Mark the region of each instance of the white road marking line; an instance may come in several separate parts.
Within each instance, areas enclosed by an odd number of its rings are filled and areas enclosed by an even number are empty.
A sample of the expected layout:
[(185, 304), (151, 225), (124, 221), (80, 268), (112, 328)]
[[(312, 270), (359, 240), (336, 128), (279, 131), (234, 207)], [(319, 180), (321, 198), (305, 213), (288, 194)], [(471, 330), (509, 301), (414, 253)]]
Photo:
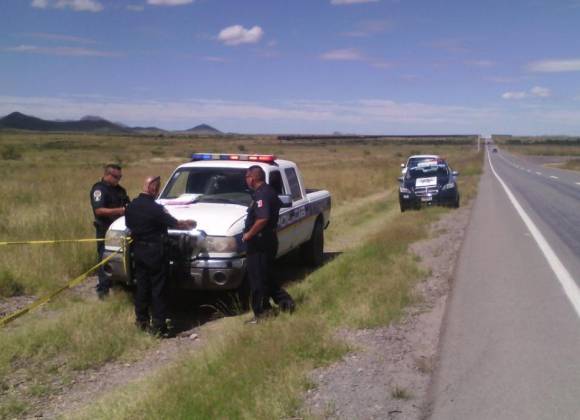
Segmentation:
[(533, 237), (564, 290), (567, 297), (571, 303), (577, 314), (580, 318), (580, 289), (570, 274), (546, 240), (542, 234), (522, 207), (506, 184), (499, 176), (495, 170), (488, 155), (489, 164), (494, 174), (504, 189), (509, 199)]
[(556, 176), (551, 175), (550, 178), (556, 179), (560, 179)]
[(537, 175), (542, 175), (542, 173), (540, 172), (536, 172)]
[(580, 182), (576, 182), (576, 185), (580, 185)]

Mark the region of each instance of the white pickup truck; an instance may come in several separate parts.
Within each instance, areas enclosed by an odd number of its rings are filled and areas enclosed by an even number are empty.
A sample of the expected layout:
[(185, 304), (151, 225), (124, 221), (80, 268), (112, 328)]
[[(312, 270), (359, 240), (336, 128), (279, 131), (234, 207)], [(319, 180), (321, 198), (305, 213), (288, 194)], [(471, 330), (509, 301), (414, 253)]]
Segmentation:
[[(267, 182), (277, 190), (283, 204), (278, 222), (279, 257), (299, 247), (304, 263), (315, 266), (322, 264), (324, 240), (324, 230), (329, 224), (331, 201), (330, 192), (323, 190), (305, 190), (300, 172), (295, 163), (278, 159), (271, 155), (252, 155), (197, 153), (192, 155), (192, 161), (180, 166), (175, 170), (162, 190), (157, 201), (164, 206), (171, 215), (178, 219), (194, 219), (198, 224), (192, 231), (169, 230), (168, 246), (169, 250), (170, 278), (178, 288), (202, 290), (233, 290), (242, 286), (246, 273), (245, 244), (241, 241), (247, 209), (251, 202), (251, 196), (245, 182), (245, 172), (251, 165), (259, 165), (265, 170)], [(130, 234), (125, 225), (125, 220), (122, 216), (112, 224), (106, 234), (105, 243), (105, 257), (115, 254), (104, 267), (104, 272), (114, 280), (130, 284), (134, 283), (130, 248), (124, 245)]]

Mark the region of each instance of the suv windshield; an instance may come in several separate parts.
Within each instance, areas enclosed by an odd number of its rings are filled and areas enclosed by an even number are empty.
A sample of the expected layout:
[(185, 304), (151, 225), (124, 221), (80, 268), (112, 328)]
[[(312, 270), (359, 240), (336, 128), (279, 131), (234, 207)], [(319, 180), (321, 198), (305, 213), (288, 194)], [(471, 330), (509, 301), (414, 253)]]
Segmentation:
[(447, 166), (439, 165), (430, 166), (410, 168), (407, 172), (405, 179), (413, 179), (425, 177), (434, 177), (443, 178), (448, 177), (449, 172)]
[(161, 199), (175, 199), (185, 194), (199, 195), (195, 200), (195, 202), (229, 203), (247, 206), (251, 203), (251, 195), (245, 181), (245, 169), (211, 168), (182, 168), (175, 172), (160, 196)]
[(409, 158), (407, 165), (408, 168), (412, 168), (416, 166), (421, 162), (428, 161), (432, 161), (436, 159), (436, 157), (412, 157), (414, 158)]

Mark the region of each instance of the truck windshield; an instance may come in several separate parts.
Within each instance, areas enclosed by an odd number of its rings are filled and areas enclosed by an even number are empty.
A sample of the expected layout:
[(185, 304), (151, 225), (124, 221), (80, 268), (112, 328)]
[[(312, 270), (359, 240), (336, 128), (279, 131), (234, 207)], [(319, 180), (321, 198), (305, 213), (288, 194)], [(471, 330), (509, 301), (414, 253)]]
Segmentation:
[(194, 202), (230, 203), (240, 205), (249, 206), (251, 202), (251, 195), (245, 181), (245, 169), (211, 168), (182, 168), (175, 172), (166, 187), (160, 195), (160, 199), (176, 199), (184, 195), (198, 195)]

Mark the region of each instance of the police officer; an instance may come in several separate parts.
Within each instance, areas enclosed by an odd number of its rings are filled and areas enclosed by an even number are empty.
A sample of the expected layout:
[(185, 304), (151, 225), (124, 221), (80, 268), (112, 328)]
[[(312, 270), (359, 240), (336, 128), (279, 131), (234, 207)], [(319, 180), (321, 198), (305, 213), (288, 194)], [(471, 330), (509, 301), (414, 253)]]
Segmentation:
[(160, 176), (146, 178), (142, 193), (130, 203), (126, 210), (126, 226), (130, 229), (133, 241), (132, 246), (135, 264), (135, 271), (137, 287), (135, 299), (136, 325), (143, 330), (147, 330), (158, 336), (167, 337), (165, 290), (167, 271), (167, 263), (165, 243), (168, 228), (193, 229), (196, 223), (191, 220), (178, 221), (167, 212), (163, 206), (155, 202), (160, 188)]
[(247, 265), (251, 295), (251, 306), (255, 317), (250, 322), (254, 323), (267, 314), (271, 308), (270, 303), (270, 296), (281, 309), (292, 311), (295, 305), (291, 296), (283, 289), (279, 285), (273, 273), (273, 264), (278, 250), (277, 227), (281, 203), (275, 190), (265, 182), (265, 174), (263, 169), (256, 165), (249, 168), (246, 173), (246, 183), (253, 192), (252, 196), (253, 200), (247, 211), (244, 233), (242, 239), (246, 243)]
[[(122, 176), (122, 169), (119, 165), (111, 164), (107, 164), (104, 170), (104, 174), (101, 180), (92, 186), (90, 193), (90, 197), (95, 220), (94, 223), (97, 239), (104, 239), (106, 231), (113, 222), (119, 217), (124, 215), (126, 206), (129, 202), (129, 198), (124, 188), (118, 184)], [(99, 298), (102, 299), (108, 295), (111, 284), (110, 280), (105, 274), (103, 267), (100, 267), (98, 271), (98, 281), (96, 289)], [(104, 241), (97, 241), (98, 262), (102, 261), (104, 249)]]

